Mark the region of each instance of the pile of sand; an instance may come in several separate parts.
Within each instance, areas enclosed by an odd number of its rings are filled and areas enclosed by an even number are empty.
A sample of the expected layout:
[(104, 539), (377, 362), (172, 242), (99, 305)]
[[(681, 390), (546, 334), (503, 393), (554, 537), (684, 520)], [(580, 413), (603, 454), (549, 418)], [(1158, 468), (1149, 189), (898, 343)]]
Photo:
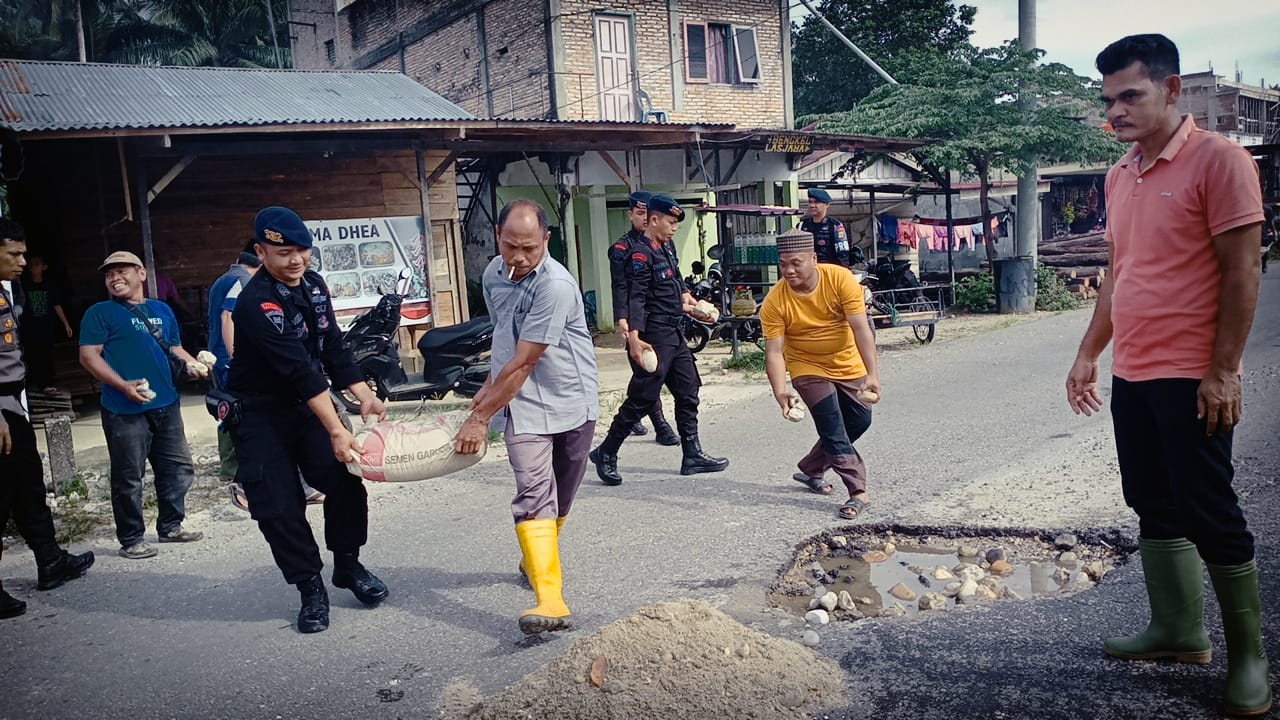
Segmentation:
[[(751, 630), (703, 602), (686, 600), (649, 606), (574, 643), (565, 653), (500, 694), (485, 700), (468, 686), (453, 684), (445, 689), (440, 714), (446, 720), (500, 720), (520, 718), (577, 718), (583, 720), (613, 720), (627, 718), (735, 719), (805, 717), (845, 704), (843, 673), (835, 663), (796, 643)], [(601, 656), (608, 663), (601, 674)]]

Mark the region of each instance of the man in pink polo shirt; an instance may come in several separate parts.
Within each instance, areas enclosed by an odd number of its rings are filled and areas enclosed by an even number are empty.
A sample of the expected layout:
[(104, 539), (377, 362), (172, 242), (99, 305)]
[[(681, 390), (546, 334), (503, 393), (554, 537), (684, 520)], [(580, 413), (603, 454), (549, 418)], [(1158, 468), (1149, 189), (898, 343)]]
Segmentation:
[(1211, 662), (1212, 648), (1203, 623), (1203, 558), (1221, 606), (1228, 654), (1224, 710), (1231, 715), (1264, 715), (1272, 705), (1267, 662), (1260, 633), (1261, 611), (1253, 541), (1232, 486), (1232, 431), (1242, 415), (1241, 360), (1256, 306), (1260, 272), (1259, 244), (1263, 211), (1258, 173), (1249, 153), (1225, 138), (1196, 128), (1191, 116), (1180, 116), (1176, 104), (1182, 88), (1176, 46), (1163, 35), (1135, 35), (1114, 42), (1096, 57), (1108, 120), (1120, 141), (1134, 145), (1110, 170), (1106, 180), (1107, 230), (1110, 270), (1066, 383), (1068, 403), (1078, 415), (1100, 411), (1097, 357), (1113, 341), (1111, 410), (1125, 501), (1140, 517), (1140, 549), (1152, 617), (1146, 630), (1139, 635), (1106, 639), (1106, 654), (1128, 660), (1168, 659), (1201, 665)]

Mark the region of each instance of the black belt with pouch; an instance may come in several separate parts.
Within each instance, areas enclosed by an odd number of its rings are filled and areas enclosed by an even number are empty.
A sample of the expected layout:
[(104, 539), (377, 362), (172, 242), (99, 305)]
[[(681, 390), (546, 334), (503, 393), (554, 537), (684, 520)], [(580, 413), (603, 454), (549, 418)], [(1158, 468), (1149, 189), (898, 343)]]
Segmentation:
[(19, 397), (25, 389), (25, 381), (23, 380), (8, 382), (0, 382), (0, 396), (11, 397)]
[(234, 426), (240, 422), (242, 415), (242, 405), (240, 400), (226, 391), (212, 386), (205, 396), (205, 405), (207, 410), (213, 418), (228, 427)]

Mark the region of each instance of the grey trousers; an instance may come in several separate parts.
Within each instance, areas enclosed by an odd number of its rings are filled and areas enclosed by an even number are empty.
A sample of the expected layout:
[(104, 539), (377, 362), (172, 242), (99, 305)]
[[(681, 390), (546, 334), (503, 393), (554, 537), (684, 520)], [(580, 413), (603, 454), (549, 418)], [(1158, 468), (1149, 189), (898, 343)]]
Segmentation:
[(537, 519), (553, 519), (567, 516), (584, 476), (596, 422), (588, 421), (574, 429), (553, 435), (516, 434), (509, 416), (505, 428), (505, 437), (510, 463), (514, 472), (517, 491), (511, 505), (513, 517), (516, 523)]

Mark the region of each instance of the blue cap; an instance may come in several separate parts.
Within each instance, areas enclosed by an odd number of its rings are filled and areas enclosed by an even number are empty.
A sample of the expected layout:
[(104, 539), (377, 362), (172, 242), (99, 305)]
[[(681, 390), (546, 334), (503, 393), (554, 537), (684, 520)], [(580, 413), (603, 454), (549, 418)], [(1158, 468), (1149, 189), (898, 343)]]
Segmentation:
[(311, 248), (313, 244), (312, 235), (300, 217), (293, 210), (283, 207), (273, 206), (261, 210), (254, 219), (254, 231), (256, 242), (270, 246), (293, 246), (303, 248)]
[(676, 218), (679, 222), (685, 218), (685, 212), (674, 199), (668, 196), (660, 194), (653, 194), (649, 199), (647, 206), (648, 210), (652, 213), (666, 214)]
[(812, 200), (824, 203), (831, 203), (832, 199), (829, 193), (825, 189), (819, 188), (811, 188), (807, 190), (807, 197)]
[(629, 194), (630, 208), (634, 209), (640, 206), (647, 206), (654, 193), (642, 190), (639, 190)]

